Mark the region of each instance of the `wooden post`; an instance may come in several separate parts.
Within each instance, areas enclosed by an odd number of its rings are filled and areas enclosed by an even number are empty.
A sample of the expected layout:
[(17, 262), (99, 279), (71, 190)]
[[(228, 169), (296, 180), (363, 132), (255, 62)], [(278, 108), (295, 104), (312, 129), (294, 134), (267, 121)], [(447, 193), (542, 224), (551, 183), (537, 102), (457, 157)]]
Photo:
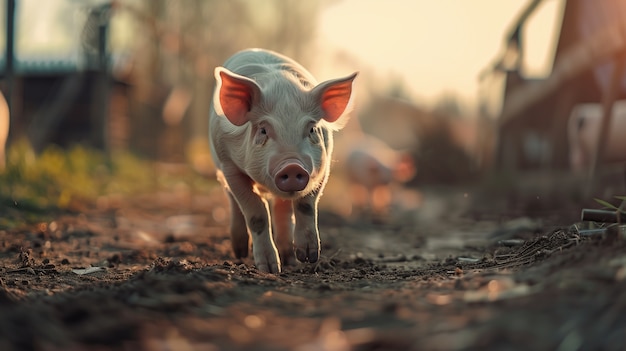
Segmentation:
[(7, 0), (6, 17), (6, 39), (5, 62), (5, 70), (6, 88), (5, 95), (9, 111), (9, 118), (10, 120), (7, 144), (10, 144), (15, 133), (14, 132), (17, 125), (16, 121), (17, 117), (15, 111), (13, 102), (14, 76), (14, 40), (15, 33), (14, 29), (15, 15), (15, 0)]
[(595, 190), (595, 176), (602, 162), (609, 136), (609, 129), (611, 121), (613, 106), (614, 102), (619, 94), (620, 86), (624, 76), (626, 61), (626, 48), (614, 56), (613, 63), (614, 64), (608, 90), (604, 92), (602, 102), (602, 117), (600, 129), (598, 135), (596, 146), (588, 176), (588, 182), (587, 191), (588, 195), (592, 195)]
[(98, 55), (96, 72), (96, 76), (94, 84), (93, 98), (92, 121), (91, 141), (96, 148), (101, 148), (108, 153), (108, 114), (110, 99), (109, 55), (107, 50), (108, 34), (108, 28), (110, 17), (110, 5), (104, 5), (95, 9), (98, 22)]

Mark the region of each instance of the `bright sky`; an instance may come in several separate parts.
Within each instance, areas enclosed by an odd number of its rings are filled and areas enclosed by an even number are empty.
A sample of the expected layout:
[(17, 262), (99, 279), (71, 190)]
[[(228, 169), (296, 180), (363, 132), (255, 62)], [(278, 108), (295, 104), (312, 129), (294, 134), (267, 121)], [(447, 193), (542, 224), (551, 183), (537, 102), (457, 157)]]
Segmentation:
[[(401, 74), (417, 99), (430, 102), (445, 93), (454, 93), (474, 108), (478, 86), (478, 73), (494, 59), (501, 49), (505, 33), (523, 8), (528, 4), (528, 0), (342, 0), (330, 6), (321, 14), (319, 28), (320, 42), (327, 43), (330, 48), (341, 49), (354, 56), (366, 67), (374, 67), (383, 78), (385, 74)], [(555, 10), (545, 10), (551, 13), (537, 15), (536, 24), (532, 29), (535, 34), (533, 42), (545, 48), (552, 39), (549, 31), (556, 28), (554, 21)], [(558, 1), (547, 1), (545, 7), (557, 8)], [(531, 59), (536, 51), (546, 51), (529, 48), (525, 51)], [(534, 60), (552, 62), (544, 58)]]

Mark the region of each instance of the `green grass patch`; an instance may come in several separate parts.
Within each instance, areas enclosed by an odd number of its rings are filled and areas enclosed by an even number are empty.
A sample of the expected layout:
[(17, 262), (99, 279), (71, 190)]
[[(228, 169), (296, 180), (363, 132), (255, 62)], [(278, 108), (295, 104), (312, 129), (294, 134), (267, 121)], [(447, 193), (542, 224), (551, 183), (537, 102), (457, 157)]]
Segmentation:
[(22, 223), (43, 220), (49, 215), (59, 211), (70, 210), (72, 205), (77, 202), (94, 202), (100, 195), (115, 194), (130, 196), (137, 194), (171, 189), (182, 184), (196, 192), (208, 191), (216, 182), (200, 176), (188, 167), (181, 166), (174, 172), (165, 171), (157, 163), (141, 159), (129, 153), (119, 153), (109, 156), (102, 152), (79, 146), (66, 150), (52, 146), (37, 156), (27, 142), (17, 142), (11, 147), (7, 156), (7, 166), (4, 172), (0, 172), (0, 229), (14, 227)]

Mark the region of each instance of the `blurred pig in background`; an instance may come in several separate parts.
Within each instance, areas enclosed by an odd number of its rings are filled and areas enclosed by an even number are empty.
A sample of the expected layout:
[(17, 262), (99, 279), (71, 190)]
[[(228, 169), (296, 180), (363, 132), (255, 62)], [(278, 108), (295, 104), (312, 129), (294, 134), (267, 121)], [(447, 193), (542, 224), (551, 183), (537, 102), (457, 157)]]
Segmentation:
[(379, 215), (384, 216), (389, 210), (393, 203), (394, 188), (398, 187), (412, 179), (415, 174), (415, 167), (412, 156), (407, 152), (394, 150), (385, 143), (375, 137), (363, 135), (350, 146), (347, 152), (344, 166), (347, 178), (351, 187), (353, 212), (361, 212), (365, 214)]
[(359, 120), (364, 132), (375, 136), (397, 150), (410, 150), (416, 167), (420, 171), (410, 181), (410, 185), (439, 184), (457, 184), (466, 182), (474, 178), (477, 174), (476, 159), (478, 152), (477, 124), (476, 119), (465, 118), (460, 112), (457, 116), (442, 108), (436, 109), (430, 109), (408, 100), (382, 96), (370, 100), (370, 103), (359, 116)]
[[(575, 106), (571, 113), (568, 128), (568, 132), (570, 156), (570, 165), (572, 170), (579, 172), (587, 171), (592, 166), (593, 158), (596, 151), (602, 120), (602, 105), (599, 103), (586, 103)], [(626, 140), (624, 136), (626, 133), (626, 99), (614, 102), (610, 123), (609, 131), (607, 136), (608, 140), (605, 140), (605, 147), (604, 154), (598, 162), (606, 163), (626, 161)]]
[(479, 124), (476, 119), (461, 111), (456, 114), (449, 113), (447, 109), (430, 109), (407, 98), (399, 98), (392, 94), (373, 94), (362, 100), (369, 101), (357, 110), (356, 117), (349, 122), (336, 140), (336, 164), (322, 204), (324, 208), (345, 217), (359, 220), (372, 219), (377, 222), (397, 222), (426, 205), (426, 195), (434, 185), (464, 184), (472, 180), (477, 174), (478, 156), (483, 150), (479, 141), (488, 141), (489, 130), (485, 128), (478, 139)]

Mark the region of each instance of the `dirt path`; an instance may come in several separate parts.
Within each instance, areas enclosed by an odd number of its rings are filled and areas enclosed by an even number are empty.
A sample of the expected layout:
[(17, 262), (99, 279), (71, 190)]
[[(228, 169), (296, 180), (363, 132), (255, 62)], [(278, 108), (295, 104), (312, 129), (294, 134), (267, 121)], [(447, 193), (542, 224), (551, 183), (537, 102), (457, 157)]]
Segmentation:
[(223, 194), (219, 189), (207, 196), (173, 192), (152, 194), (131, 199), (111, 196), (86, 205), (79, 213), (58, 214), (52, 221), (13, 230), (0, 231), (0, 350), (8, 350), (352, 350), (452, 350), (469, 349), (512, 350), (623, 350), (626, 343), (626, 245), (621, 238), (579, 238), (571, 229), (521, 219), (508, 229), (498, 220), (464, 216), (462, 206), (451, 212), (460, 199), (429, 194), (425, 202), (430, 207), (401, 216), (384, 226), (365, 219), (347, 221), (329, 213), (321, 213), (322, 257), (318, 264), (289, 267), (280, 275), (261, 274), (251, 266), (252, 261), (234, 262), (231, 256)]

